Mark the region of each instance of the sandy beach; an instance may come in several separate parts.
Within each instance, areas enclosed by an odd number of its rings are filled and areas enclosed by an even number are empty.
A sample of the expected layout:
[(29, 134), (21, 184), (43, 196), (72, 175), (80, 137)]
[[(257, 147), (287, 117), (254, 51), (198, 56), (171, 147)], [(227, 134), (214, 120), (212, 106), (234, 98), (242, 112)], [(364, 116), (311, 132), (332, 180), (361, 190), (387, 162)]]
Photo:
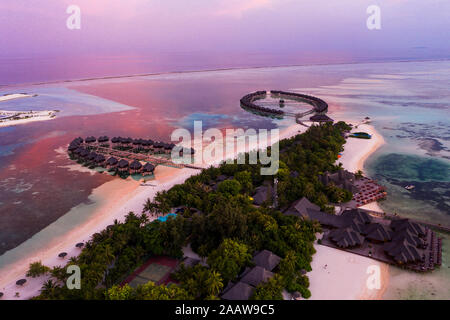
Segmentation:
[(16, 93), (12, 94), (8, 94), (0, 96), (0, 102), (16, 99), (23, 98), (32, 97), (33, 95), (31, 94), (19, 93)]
[[(369, 258), (364, 257), (351, 253), (325, 246), (315, 243), (316, 254), (313, 256), (312, 269), (308, 274), (310, 281), (311, 300), (344, 300), (367, 299), (381, 299), (389, 281), (388, 265)], [(342, 157), (336, 162), (341, 162), (344, 168), (353, 172), (364, 169), (364, 161), (384, 143), (383, 137), (370, 125), (364, 124), (353, 130), (367, 132), (372, 135), (372, 139), (368, 140), (364, 139), (348, 138)], [(368, 272), (374, 267), (379, 268), (381, 281), (379, 289), (368, 289), (366, 284), (370, 275)], [(366, 205), (372, 210), (377, 211), (381, 211), (376, 202)]]
[(27, 116), (27, 118), (18, 119), (14, 120), (2, 120), (0, 117), (0, 127), (6, 127), (10, 126), (21, 125), (33, 122), (51, 120), (56, 119), (55, 112), (51, 110), (39, 111), (28, 112), (20, 111), (12, 111), (0, 110), (0, 116), (8, 115), (9, 116), (15, 113), (20, 117)]

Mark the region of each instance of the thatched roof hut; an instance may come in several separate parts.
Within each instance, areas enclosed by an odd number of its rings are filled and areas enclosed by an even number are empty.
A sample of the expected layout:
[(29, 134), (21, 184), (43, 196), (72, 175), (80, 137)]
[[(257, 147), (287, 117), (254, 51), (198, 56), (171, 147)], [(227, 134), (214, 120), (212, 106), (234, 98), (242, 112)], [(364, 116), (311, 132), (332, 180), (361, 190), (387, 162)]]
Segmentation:
[(95, 159), (94, 159), (96, 163), (100, 164), (104, 162), (105, 162), (106, 159), (105, 159), (104, 155), (100, 154), (98, 154)]
[(260, 266), (270, 271), (271, 271), (278, 265), (281, 260), (282, 259), (270, 251), (266, 250), (263, 250), (259, 252), (253, 257), (253, 263), (254, 261), (255, 265)]
[(310, 121), (317, 122), (333, 122), (334, 120), (330, 118), (326, 115), (322, 114), (317, 114), (310, 117)]
[(107, 165), (110, 166), (114, 166), (118, 164), (118, 160), (114, 157), (110, 157), (106, 162)]
[(362, 245), (363, 241), (364, 241), (364, 237), (359, 234), (359, 232), (350, 227), (346, 228), (344, 228), (332, 230), (329, 235), (332, 241), (334, 241), (337, 245), (338, 246), (342, 248), (346, 248), (358, 246)]
[(242, 282), (239, 282), (233, 286), (224, 293), (221, 297), (222, 299), (227, 300), (249, 300), (253, 293), (254, 289), (253, 287), (247, 284)]
[(87, 157), (87, 159), (91, 161), (95, 160), (95, 158), (96, 158), (98, 154), (94, 152), (91, 152)]
[(267, 282), (274, 274), (260, 266), (256, 266), (253, 268), (242, 277), (241, 282), (243, 282), (253, 286), (256, 287), (261, 283), (263, 282)]
[(371, 223), (366, 226), (364, 232), (366, 236), (367, 239), (379, 242), (383, 242), (390, 241), (391, 239), (390, 231), (383, 225), (379, 223)]
[(143, 167), (142, 171), (145, 173), (153, 173), (155, 169), (155, 166), (154, 165), (150, 163), (146, 163)]
[(92, 143), (96, 142), (96, 138), (92, 136), (88, 137), (85, 139), (86, 144), (87, 143)]
[(134, 160), (129, 166), (131, 170), (135, 171), (139, 171), (142, 167), (142, 165), (138, 160)]
[(79, 156), (83, 158), (87, 158), (89, 156), (90, 152), (88, 150), (84, 149), (79, 153)]
[(384, 245), (384, 251), (396, 261), (397, 263), (402, 264), (412, 263), (417, 261), (421, 261), (423, 256), (418, 249), (411, 245), (405, 240), (402, 241), (390, 242)]
[(129, 162), (127, 160), (121, 159), (118, 163), (118, 168), (121, 169), (128, 169), (129, 165)]

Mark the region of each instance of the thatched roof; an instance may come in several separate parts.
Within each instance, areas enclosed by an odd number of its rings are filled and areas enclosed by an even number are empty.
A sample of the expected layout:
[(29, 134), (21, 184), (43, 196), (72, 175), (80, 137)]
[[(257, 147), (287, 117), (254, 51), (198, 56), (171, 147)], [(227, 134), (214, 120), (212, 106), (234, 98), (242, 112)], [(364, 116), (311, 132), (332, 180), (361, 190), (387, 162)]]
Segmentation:
[(401, 241), (405, 240), (410, 244), (416, 247), (423, 248), (421, 247), (426, 247), (426, 241), (418, 236), (418, 235), (414, 233), (407, 229), (403, 229), (398, 232), (392, 231), (391, 232), (392, 241)]
[(391, 237), (390, 232), (387, 227), (379, 223), (371, 223), (366, 226), (364, 232), (365, 234), (367, 239), (372, 240), (384, 242), (391, 240)]
[(150, 163), (146, 163), (143, 167), (143, 171), (146, 172), (153, 172), (155, 170), (155, 166), (154, 165)]
[(93, 160), (97, 157), (97, 153), (93, 152), (91, 152), (87, 157), (88, 160)]
[(87, 143), (91, 143), (96, 142), (96, 138), (92, 136), (88, 137), (85, 139), (86, 144)]
[(309, 209), (317, 211), (321, 210), (320, 209), (320, 207), (312, 203), (305, 197), (304, 197), (299, 200), (295, 201), (291, 206), (284, 214), (289, 215), (294, 215), (299, 217), (302, 218), (308, 217), (308, 213), (307, 210)]
[(359, 223), (364, 224), (368, 224), (372, 222), (372, 219), (369, 214), (359, 209), (352, 209), (350, 210), (345, 210), (342, 214), (342, 216), (349, 220), (355, 220)]
[(364, 239), (364, 237), (357, 231), (350, 227), (346, 228), (337, 229), (330, 231), (329, 237), (340, 247), (345, 248), (359, 246), (363, 243)]
[(88, 150), (84, 149), (79, 153), (79, 156), (85, 158), (90, 154)]
[(259, 252), (253, 257), (253, 261), (257, 267), (258, 266), (265, 268), (269, 271), (272, 271), (279, 263), (281, 259), (281, 258), (270, 251), (266, 250), (263, 250)]
[(392, 257), (397, 263), (401, 263), (403, 264), (410, 263), (422, 260), (422, 255), (421, 251), (408, 243), (405, 239), (401, 241), (390, 242), (384, 245), (384, 249), (386, 253)]
[(239, 282), (233, 286), (224, 293), (221, 297), (222, 299), (227, 300), (249, 300), (253, 293), (254, 289), (253, 287), (247, 284), (242, 282)]
[(106, 164), (112, 166), (117, 164), (118, 162), (118, 160), (114, 157), (110, 157), (106, 162)]
[(105, 159), (104, 155), (100, 154), (98, 154), (95, 159), (95, 162), (100, 163), (104, 162), (105, 160)]
[(346, 227), (347, 225), (346, 220), (341, 217), (336, 215), (323, 212), (317, 210), (307, 209), (307, 213), (306, 217), (309, 219), (314, 221), (314, 220), (318, 221), (321, 225), (323, 225), (335, 228), (339, 228)]
[(423, 226), (419, 224), (408, 219), (398, 219), (396, 220), (392, 220), (390, 226), (391, 228), (397, 232), (404, 230), (408, 230), (414, 234), (421, 236), (425, 236), (426, 234), (426, 228)]
[(267, 282), (274, 274), (260, 266), (256, 266), (252, 269), (242, 277), (241, 282), (242, 282), (246, 283), (255, 287), (259, 285), (259, 284), (263, 282)]
[(109, 137), (105, 136), (102, 136), (98, 138), (98, 142), (102, 143), (100, 142), (105, 142), (109, 141)]
[(125, 168), (129, 167), (129, 162), (127, 160), (121, 159), (118, 163), (118, 167), (121, 168)]
[(137, 160), (133, 160), (135, 161), (131, 162), (130, 166), (129, 164), (130, 169), (135, 170), (140, 170), (142, 168), (142, 164)]
[(317, 114), (310, 117), (310, 121), (319, 122), (333, 122), (334, 120), (330, 118), (326, 115), (322, 114)]

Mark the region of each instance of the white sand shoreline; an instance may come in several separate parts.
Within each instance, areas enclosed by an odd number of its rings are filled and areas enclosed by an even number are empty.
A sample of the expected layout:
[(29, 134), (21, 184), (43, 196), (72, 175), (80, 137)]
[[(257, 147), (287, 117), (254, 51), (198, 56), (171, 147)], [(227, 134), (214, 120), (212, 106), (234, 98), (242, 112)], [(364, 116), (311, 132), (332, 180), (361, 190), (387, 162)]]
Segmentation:
[(18, 111), (0, 110), (0, 117), (9, 117), (16, 116), (20, 119), (4, 119), (0, 118), (0, 127), (6, 127), (10, 126), (21, 125), (33, 122), (51, 120), (56, 119), (56, 114), (55, 116), (56, 111), (52, 110), (34, 111)]
[(31, 94), (21, 93), (14, 93), (12, 94), (7, 94), (0, 96), (0, 102), (16, 99), (31, 97), (35, 96)]

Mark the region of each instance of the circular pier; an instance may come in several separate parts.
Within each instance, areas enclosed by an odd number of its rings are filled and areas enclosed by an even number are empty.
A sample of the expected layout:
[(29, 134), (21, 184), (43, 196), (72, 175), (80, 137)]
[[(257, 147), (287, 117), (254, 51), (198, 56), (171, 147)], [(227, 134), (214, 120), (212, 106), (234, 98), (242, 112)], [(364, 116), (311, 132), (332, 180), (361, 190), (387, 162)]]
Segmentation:
[[(314, 114), (310, 119), (312, 121), (325, 121), (332, 120), (326, 116), (328, 109), (328, 104), (320, 98), (304, 94), (275, 90), (270, 91), (257, 91), (246, 95), (240, 99), (241, 107), (251, 112), (268, 116), (280, 117), (287, 116), (295, 117), (297, 121), (307, 115)], [(296, 112), (281, 110), (288, 101), (292, 101), (310, 105), (311, 107), (308, 111)], [(271, 108), (259, 105), (257, 102), (265, 99), (268, 97), (275, 99), (279, 99), (280, 109)]]

